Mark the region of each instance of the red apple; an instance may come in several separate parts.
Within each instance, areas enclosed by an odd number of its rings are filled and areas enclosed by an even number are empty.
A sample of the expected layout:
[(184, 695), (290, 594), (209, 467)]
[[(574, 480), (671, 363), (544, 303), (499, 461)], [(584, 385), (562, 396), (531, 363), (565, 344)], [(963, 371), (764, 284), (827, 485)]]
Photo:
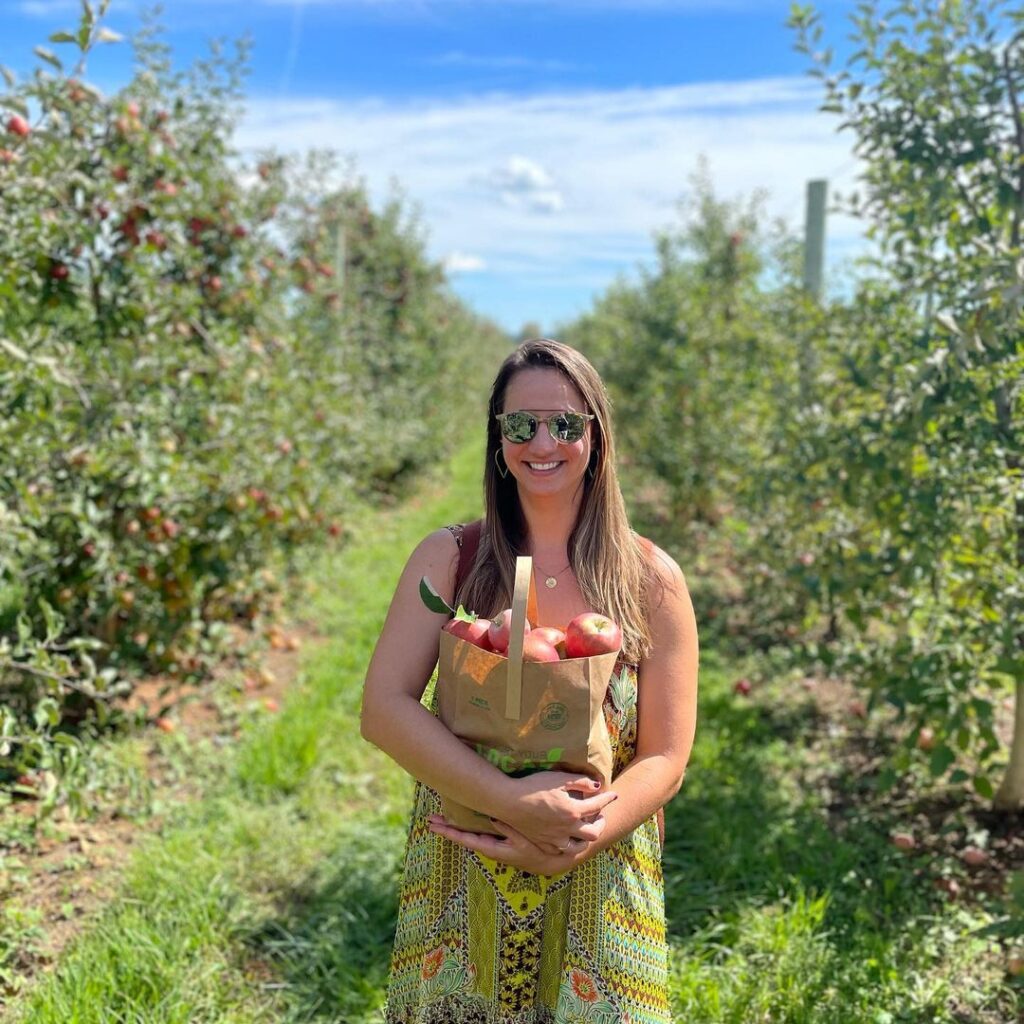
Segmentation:
[(565, 640), (565, 632), (557, 627), (551, 627), (539, 626), (532, 629), (529, 635), (541, 638), (555, 648)]
[(620, 626), (606, 616), (592, 611), (580, 614), (570, 621), (565, 630), (566, 653), (569, 658), (588, 657), (620, 650), (622, 637)]
[(7, 123), (7, 129), (12, 133), (21, 137), (25, 137), (29, 135), (31, 130), (27, 121), (20, 115), (14, 114), (9, 119)]
[(974, 845), (970, 845), (961, 850), (961, 857), (966, 864), (971, 867), (979, 867), (987, 863), (989, 859), (987, 852)]
[(492, 622), (488, 619), (479, 617), (473, 621), (455, 618), (446, 623), (443, 629), (457, 638), (464, 640), (484, 650), (491, 650), (488, 638), (488, 632)]
[(905, 851), (913, 850), (916, 846), (916, 840), (912, 834), (905, 832), (893, 832), (890, 837), (893, 844), (899, 849)]
[[(508, 649), (511, 625), (511, 609), (506, 609), (492, 621), (489, 633), (489, 638), (492, 649), (497, 653), (506, 654)], [(528, 635), (532, 627), (527, 619), (525, 625), (525, 630)]]
[(935, 744), (935, 734), (933, 729), (928, 726), (922, 726), (918, 733), (917, 742), (918, 748), (925, 751), (931, 750)]
[(551, 662), (560, 660), (558, 653), (553, 645), (538, 635), (538, 631), (534, 630), (524, 637), (523, 652), (523, 661), (528, 662)]
[(748, 696), (751, 691), (751, 683), (746, 678), (740, 678), (734, 684), (733, 689), (736, 694), (743, 696)]

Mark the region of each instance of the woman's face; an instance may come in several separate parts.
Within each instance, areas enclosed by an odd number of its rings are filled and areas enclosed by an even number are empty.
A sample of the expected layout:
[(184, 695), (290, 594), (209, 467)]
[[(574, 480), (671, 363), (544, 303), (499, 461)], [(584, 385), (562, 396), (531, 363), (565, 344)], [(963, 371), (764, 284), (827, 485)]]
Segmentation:
[[(513, 443), (502, 437), (502, 451), (509, 471), (517, 480), (520, 492), (537, 495), (574, 494), (582, 481), (590, 460), (594, 421), (589, 421), (585, 435), (577, 442), (563, 443), (556, 441), (545, 424), (540, 424), (533, 438), (523, 443)], [(525, 411), (544, 417), (567, 411), (589, 413), (581, 393), (560, 371), (549, 367), (532, 367), (515, 372), (506, 389), (502, 412)]]

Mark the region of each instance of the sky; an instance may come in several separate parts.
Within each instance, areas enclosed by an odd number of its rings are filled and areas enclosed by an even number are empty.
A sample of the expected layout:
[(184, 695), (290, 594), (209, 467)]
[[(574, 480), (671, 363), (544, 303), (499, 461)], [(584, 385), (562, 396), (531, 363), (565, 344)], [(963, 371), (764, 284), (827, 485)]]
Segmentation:
[[(444, 263), (454, 292), (513, 333), (530, 322), (549, 335), (585, 311), (618, 276), (630, 278), (653, 261), (653, 233), (681, 225), (692, 176), (704, 158), (718, 198), (743, 199), (765, 189), (767, 213), (802, 233), (807, 181), (828, 178), (831, 194), (852, 191), (858, 168), (849, 133), (840, 133), (835, 116), (821, 112), (822, 91), (786, 22), (790, 4), (771, 0), (182, 0), (164, 0), (162, 21), (177, 69), (207, 55), (211, 39), (252, 39), (246, 108), (234, 141), (240, 152), (270, 146), (285, 152), (329, 147), (358, 171), (378, 205), (398, 189), (418, 215), (430, 257)], [(34, 66), (33, 48), (54, 31), (76, 27), (81, 0), (0, 0), (0, 62), (24, 74)], [(826, 288), (836, 291), (852, 259), (867, 249), (861, 222), (830, 212), (826, 230)], [(131, 50), (122, 43), (104, 46), (90, 59), (87, 78), (108, 93), (125, 84), (131, 75)], [(840, 59), (849, 48), (851, 2), (818, 2), (826, 37)], [(104, 24), (127, 36), (140, 27), (141, 0), (112, 0)]]

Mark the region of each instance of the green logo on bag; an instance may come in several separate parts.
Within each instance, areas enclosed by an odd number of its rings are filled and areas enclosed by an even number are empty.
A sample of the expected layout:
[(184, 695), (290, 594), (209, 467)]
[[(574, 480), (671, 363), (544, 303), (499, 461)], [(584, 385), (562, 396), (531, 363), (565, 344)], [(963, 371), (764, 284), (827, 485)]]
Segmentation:
[(513, 751), (490, 748), (478, 743), (474, 744), (476, 751), (506, 774), (521, 776), (538, 771), (552, 769), (562, 758), (565, 748), (559, 747), (544, 751)]
[(490, 708), (489, 702), (484, 698), (477, 696), (470, 697), (469, 703), (476, 706), (487, 709)]
[(540, 720), (542, 726), (549, 731), (557, 731), (563, 728), (566, 724), (568, 720), (568, 710), (565, 704), (560, 702), (552, 702), (545, 706), (541, 711)]

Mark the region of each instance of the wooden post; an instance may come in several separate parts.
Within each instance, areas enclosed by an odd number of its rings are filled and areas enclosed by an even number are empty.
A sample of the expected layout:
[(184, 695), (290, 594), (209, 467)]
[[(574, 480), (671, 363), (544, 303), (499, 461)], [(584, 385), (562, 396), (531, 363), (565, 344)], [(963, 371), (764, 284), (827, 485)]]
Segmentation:
[[(805, 229), (803, 285), (806, 293), (815, 304), (820, 304), (822, 295), (824, 251), (825, 215), (827, 180), (818, 179), (807, 182), (807, 193)], [(812, 382), (815, 374), (814, 339), (805, 331), (800, 339), (799, 356), (799, 386), (801, 407), (807, 408), (813, 400)]]
[(335, 226), (335, 276), (338, 292), (344, 292), (347, 254), (346, 249), (346, 234), (344, 221), (340, 219)]
[(817, 302), (821, 302), (823, 275), (825, 220), (825, 212), (827, 189), (827, 180), (818, 179), (809, 181), (807, 185), (803, 280), (805, 289)]

